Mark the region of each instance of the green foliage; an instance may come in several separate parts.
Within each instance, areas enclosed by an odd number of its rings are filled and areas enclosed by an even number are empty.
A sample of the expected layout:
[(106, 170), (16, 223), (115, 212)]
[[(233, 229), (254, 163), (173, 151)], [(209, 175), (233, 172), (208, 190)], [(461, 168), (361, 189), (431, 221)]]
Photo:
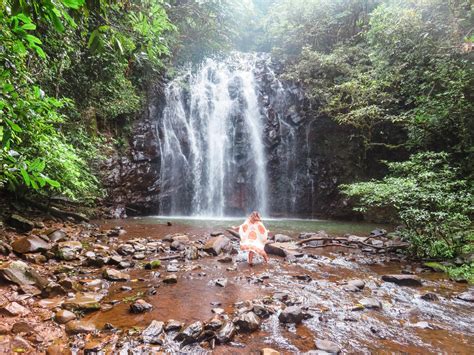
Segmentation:
[(408, 161), (388, 163), (390, 174), (379, 181), (362, 182), (343, 186), (343, 192), (347, 195), (358, 199), (358, 211), (365, 212), (370, 208), (380, 208), (389, 207), (396, 210), (400, 221), (404, 223), (404, 228), (399, 232), (402, 238), (410, 242), (412, 246), (412, 252), (419, 257), (446, 258), (452, 258), (463, 253), (466, 247), (472, 243), (474, 232), (471, 217), (474, 212), (474, 197), (472, 184), (465, 180), (459, 179), (457, 169), (448, 163), (449, 156), (445, 153), (437, 153), (427, 152), (413, 155)]

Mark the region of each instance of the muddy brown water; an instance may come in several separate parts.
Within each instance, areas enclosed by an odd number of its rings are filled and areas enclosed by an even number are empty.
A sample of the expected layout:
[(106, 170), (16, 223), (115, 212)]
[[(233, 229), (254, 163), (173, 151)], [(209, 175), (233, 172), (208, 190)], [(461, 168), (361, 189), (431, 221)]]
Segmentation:
[[(332, 248), (306, 249), (307, 255), (290, 263), (272, 255), (269, 265), (260, 264), (250, 267), (243, 261), (220, 263), (216, 257), (202, 258), (195, 261), (179, 261), (178, 284), (165, 285), (149, 271), (135, 268), (130, 270), (132, 281), (112, 284), (105, 301), (120, 301), (110, 310), (87, 314), (84, 318), (102, 327), (108, 322), (121, 329), (145, 328), (152, 320), (166, 321), (172, 318), (187, 324), (198, 320), (205, 321), (213, 317), (212, 309), (216, 301), (231, 315), (237, 302), (262, 298), (280, 291), (290, 295), (313, 316), (299, 325), (281, 325), (276, 314), (264, 320), (259, 331), (251, 334), (240, 334), (228, 345), (216, 347), (212, 352), (216, 354), (249, 353), (268, 347), (287, 353), (300, 353), (315, 349), (315, 339), (328, 339), (339, 345), (344, 353), (429, 353), (474, 354), (474, 305), (455, 298), (457, 294), (466, 290), (469, 285), (451, 282), (442, 274), (425, 271), (417, 274), (423, 279), (423, 287), (403, 287), (381, 281), (381, 275), (399, 273), (408, 269), (416, 270), (417, 265), (408, 265), (392, 257), (365, 254), (352, 250)], [(168, 234), (183, 233), (199, 236), (235, 223), (231, 221), (198, 221), (172, 220), (172, 227), (157, 219), (130, 219), (126, 220), (98, 222), (104, 230), (119, 225), (128, 230), (122, 239), (141, 237), (159, 239)], [(346, 224), (324, 228), (332, 234), (354, 233), (365, 235), (375, 226)], [(271, 222), (267, 223), (274, 233), (283, 232), (294, 236), (311, 225), (296, 226), (298, 222)], [(154, 306), (151, 312), (136, 315), (129, 312), (129, 299), (139, 295)], [(372, 297), (382, 302), (382, 310), (353, 310), (362, 297)], [(353, 293), (344, 290), (344, 283), (352, 279), (362, 279), (366, 285), (362, 292)], [(211, 351), (195, 345), (181, 349), (170, 342), (167, 350), (189, 352)], [(439, 301), (426, 301), (420, 298), (425, 292), (434, 292), (439, 296)], [(228, 278), (228, 285), (223, 288), (215, 285), (214, 280), (222, 277)], [(167, 274), (166, 266), (174, 261), (166, 261), (159, 270), (162, 276)], [(145, 292), (152, 287), (156, 287), (157, 294), (148, 296)], [(310, 281), (297, 280), (296, 275), (309, 275)], [(132, 291), (120, 291), (122, 284), (132, 287)], [(427, 322), (428, 329), (420, 328), (420, 322)], [(235, 271), (226, 271), (231, 266), (237, 267)]]

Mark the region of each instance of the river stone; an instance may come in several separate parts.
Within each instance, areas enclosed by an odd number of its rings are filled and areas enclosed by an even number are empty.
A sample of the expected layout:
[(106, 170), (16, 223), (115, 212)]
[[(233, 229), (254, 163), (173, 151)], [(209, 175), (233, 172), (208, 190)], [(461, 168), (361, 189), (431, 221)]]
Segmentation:
[(72, 335), (86, 333), (91, 333), (96, 331), (97, 330), (94, 324), (89, 322), (77, 320), (73, 320), (66, 323), (66, 327), (65, 329), (67, 334)]
[(296, 306), (291, 306), (286, 308), (280, 313), (278, 319), (279, 317), (280, 322), (285, 323), (294, 323), (299, 324), (305, 317), (305, 315), (300, 307)]
[(135, 251), (133, 245), (126, 243), (118, 246), (117, 251), (120, 255), (124, 256), (133, 254)]
[(186, 247), (182, 242), (178, 241), (173, 241), (170, 245), (170, 249), (176, 251), (181, 251), (185, 250)]
[(148, 343), (153, 344), (162, 345), (162, 339), (158, 336), (163, 332), (164, 328), (164, 322), (153, 320), (147, 328), (143, 331), (141, 335), (144, 343)]
[(271, 348), (264, 348), (260, 350), (260, 354), (263, 355), (280, 355), (280, 351), (279, 353), (278, 351)]
[(381, 302), (373, 298), (371, 298), (365, 297), (367, 298), (362, 298), (359, 302), (364, 308), (371, 309), (378, 309), (382, 308), (382, 306)]
[(38, 236), (31, 235), (20, 238), (16, 240), (11, 244), (13, 251), (20, 254), (41, 252), (49, 250), (53, 247), (48, 243)]
[(60, 311), (56, 312), (55, 317), (56, 322), (60, 324), (64, 324), (72, 320), (76, 319), (76, 315), (73, 313), (67, 310), (58, 310)]
[(428, 292), (421, 296), (421, 300), (422, 299), (426, 301), (436, 301), (438, 300), (438, 296), (434, 293)]
[(16, 302), (12, 302), (0, 308), (0, 314), (2, 313), (7, 315), (8, 316), (24, 316), (30, 313), (30, 311), (26, 308)]
[(260, 318), (253, 312), (246, 312), (238, 317), (234, 322), (237, 327), (242, 331), (247, 332), (252, 332), (258, 329), (261, 323)]
[(180, 322), (176, 320), (171, 319), (169, 320), (168, 320), (164, 328), (164, 329), (166, 332), (175, 331), (180, 331), (183, 326), (184, 325)]
[(233, 323), (229, 321), (225, 321), (224, 325), (222, 326), (216, 334), (216, 338), (219, 344), (223, 344), (228, 342), (231, 341), (235, 333), (235, 327)]
[(209, 239), (206, 243), (203, 249), (206, 252), (215, 255), (219, 255), (221, 252), (226, 251), (230, 251), (232, 247), (231, 244), (230, 239), (222, 235), (215, 237)]
[(130, 275), (121, 272), (117, 270), (111, 269), (105, 269), (103, 272), (103, 277), (108, 280), (113, 281), (129, 281), (130, 279)]
[(187, 327), (174, 338), (175, 341), (181, 342), (183, 346), (189, 344), (196, 342), (198, 337), (202, 333), (203, 329), (203, 323), (200, 321), (196, 321)]
[(27, 264), (21, 261), (11, 261), (1, 264), (0, 265), (0, 276), (1, 276), (8, 281), (15, 283), (20, 286), (27, 285), (36, 285), (41, 289), (49, 282), (41, 276), (32, 268)]
[(65, 300), (62, 306), (66, 309), (72, 311), (77, 310), (88, 311), (92, 311), (100, 309), (100, 301), (104, 296), (99, 294), (89, 293), (76, 293), (75, 297)]
[(287, 242), (291, 242), (293, 239), (290, 237), (286, 235), (282, 234), (276, 234), (273, 241), (283, 243)]
[(176, 274), (169, 274), (163, 279), (163, 283), (170, 284), (176, 284), (177, 282), (177, 278)]
[(186, 259), (189, 260), (195, 260), (199, 258), (198, 249), (194, 246), (187, 246), (185, 249), (184, 254)]
[(382, 278), (383, 281), (388, 282), (394, 283), (401, 286), (422, 286), (422, 283), (419, 277), (415, 275), (397, 274), (394, 274), (390, 275), (383, 275)]
[(457, 294), (457, 298), (467, 302), (474, 302), (474, 290), (471, 290), (464, 292), (458, 295)]
[(12, 214), (6, 221), (7, 224), (14, 228), (19, 232), (21, 233), (25, 233), (31, 231), (34, 227), (34, 223), (31, 221), (21, 216), (16, 214)]
[(335, 343), (331, 341), (327, 340), (323, 340), (317, 339), (315, 342), (317, 349), (324, 351), (331, 354), (339, 354), (341, 350), (339, 346)]
[(170, 265), (167, 265), (166, 271), (171, 273), (178, 272), (179, 270), (179, 269), (178, 265), (172, 264), (168, 264)]
[(119, 265), (123, 260), (122, 256), (118, 255), (112, 255), (106, 260), (106, 264), (109, 265)]
[(139, 299), (130, 305), (130, 311), (133, 313), (143, 313), (149, 311), (153, 308), (153, 306), (142, 299)]
[(144, 255), (146, 254), (139, 252), (141, 253), (136, 253), (133, 255), (133, 259), (138, 260), (144, 260), (146, 256)]
[(215, 315), (212, 319), (205, 324), (204, 329), (207, 330), (217, 331), (218, 330), (222, 327), (224, 323), (223, 319), (217, 315)]
[(288, 253), (283, 246), (283, 243), (267, 243), (269, 244), (265, 244), (264, 249), (266, 253), (270, 255), (274, 255), (282, 257), (286, 257)]
[(66, 241), (67, 239), (67, 233), (62, 230), (56, 230), (49, 234), (48, 233), (48, 237), (51, 242), (57, 242)]
[(227, 278), (220, 278), (216, 280), (215, 283), (216, 286), (225, 287), (226, 287), (226, 286), (228, 282)]
[(171, 237), (171, 241), (175, 241), (186, 244), (187, 243), (189, 242), (189, 237), (186, 235), (175, 235)]
[(81, 250), (82, 250), (82, 243), (78, 241), (66, 241), (64, 242), (59, 242), (57, 248), (57, 255), (59, 259), (69, 261), (77, 259)]

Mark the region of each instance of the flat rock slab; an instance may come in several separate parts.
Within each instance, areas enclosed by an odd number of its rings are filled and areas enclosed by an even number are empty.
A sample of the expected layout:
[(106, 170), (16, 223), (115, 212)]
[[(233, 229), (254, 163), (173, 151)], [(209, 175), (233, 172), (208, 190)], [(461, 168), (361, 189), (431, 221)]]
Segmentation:
[(111, 281), (129, 281), (130, 279), (130, 275), (121, 272), (117, 270), (111, 269), (105, 269), (103, 272), (103, 277), (108, 280)]
[(76, 320), (72, 320), (67, 323), (65, 329), (67, 333), (71, 335), (96, 332), (95, 331), (97, 330), (94, 324), (93, 324), (89, 322)]
[(382, 305), (380, 301), (373, 298), (366, 297), (368, 298), (362, 298), (359, 302), (364, 308), (371, 309), (381, 309), (382, 307)]
[(51, 249), (53, 246), (41, 238), (37, 236), (32, 235), (30, 236), (26, 236), (18, 239), (14, 241), (11, 245), (12, 249), (17, 253), (21, 254), (30, 253), (34, 253), (46, 251)]
[(162, 344), (162, 340), (159, 336), (163, 333), (164, 327), (164, 322), (155, 320), (153, 320), (150, 324), (142, 333), (142, 338), (144, 343), (156, 344), (160, 345)]
[(79, 293), (73, 298), (65, 300), (63, 304), (63, 308), (70, 310), (76, 310), (91, 311), (100, 309), (100, 301), (103, 297), (102, 295), (90, 293)]
[(415, 275), (399, 274), (392, 274), (390, 275), (383, 275), (382, 278), (383, 281), (388, 282), (394, 283), (401, 286), (422, 286), (422, 282), (420, 278), (419, 277)]
[(12, 262), (7, 262), (0, 265), (0, 276), (1, 276), (8, 281), (15, 283), (20, 286), (29, 285), (35, 285), (42, 289), (47, 285), (48, 281), (40, 275), (32, 268), (27, 264), (21, 261), (10, 261)]
[(317, 339), (315, 342), (316, 348), (330, 354), (339, 354), (341, 350), (341, 348), (335, 343), (331, 341), (327, 340), (323, 340)]

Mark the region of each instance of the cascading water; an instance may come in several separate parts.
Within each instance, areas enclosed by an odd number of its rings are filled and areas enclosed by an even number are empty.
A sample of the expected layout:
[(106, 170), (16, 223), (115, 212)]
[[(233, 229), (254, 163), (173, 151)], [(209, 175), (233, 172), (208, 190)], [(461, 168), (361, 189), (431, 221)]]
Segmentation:
[(197, 70), (189, 70), (169, 83), (165, 91), (165, 105), (160, 118), (161, 184), (160, 213), (166, 215), (218, 216), (241, 215), (251, 210), (257, 210), (264, 215), (269, 215), (272, 211), (270, 207), (269, 189), (275, 184), (269, 169), (273, 149), (279, 157), (279, 180), (284, 181), (285, 191), (272, 191), (272, 193), (289, 194), (287, 210), (294, 208), (296, 198), (291, 185), (296, 182), (296, 170), (290, 166), (295, 164), (296, 153), (295, 124), (280, 118), (288, 116), (287, 94), (282, 84), (268, 67), (269, 57), (261, 54), (235, 53), (224, 60), (207, 59)]

